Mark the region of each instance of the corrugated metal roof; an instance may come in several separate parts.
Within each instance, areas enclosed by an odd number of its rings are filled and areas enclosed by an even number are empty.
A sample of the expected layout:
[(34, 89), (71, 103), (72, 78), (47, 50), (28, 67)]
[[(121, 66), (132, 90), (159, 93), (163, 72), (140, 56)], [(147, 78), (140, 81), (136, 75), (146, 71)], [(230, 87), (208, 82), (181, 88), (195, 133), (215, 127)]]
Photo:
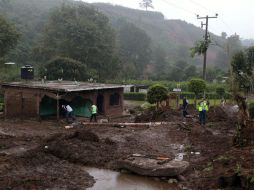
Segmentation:
[(18, 82), (2, 83), (1, 86), (4, 87), (19, 87), (23, 88), (40, 89), (58, 91), (70, 92), (85, 91), (95, 90), (104, 89), (109, 89), (122, 88), (125, 86), (112, 84), (94, 83), (85, 82), (69, 81), (47, 81), (44, 83), (40, 81), (20, 81), (22, 82)]

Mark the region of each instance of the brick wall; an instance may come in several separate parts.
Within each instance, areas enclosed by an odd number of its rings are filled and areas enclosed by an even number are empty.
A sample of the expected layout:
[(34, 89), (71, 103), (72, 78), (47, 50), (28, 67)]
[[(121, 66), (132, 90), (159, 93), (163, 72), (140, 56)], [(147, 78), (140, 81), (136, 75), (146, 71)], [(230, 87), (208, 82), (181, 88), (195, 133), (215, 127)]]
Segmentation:
[[(123, 89), (115, 89), (113, 90), (106, 91), (102, 94), (104, 94), (104, 105), (105, 115), (112, 116), (118, 115), (122, 115), (123, 111)], [(111, 106), (110, 103), (110, 96), (115, 93), (118, 93), (120, 96), (119, 105), (115, 105)]]
[(37, 115), (37, 100), (36, 93), (32, 91), (28, 90), (20, 89), (7, 88), (9, 89), (6, 89), (4, 94), (5, 96), (5, 116), (6, 118), (21, 117), (36, 117)]
[[(42, 90), (23, 88), (10, 87), (5, 89), (4, 97), (5, 103), (5, 117), (8, 118), (18, 117), (22, 118), (35, 117), (39, 117), (39, 108), (40, 102), (44, 95), (55, 97), (54, 93), (47, 92), (46, 90)], [(123, 88), (117, 89), (109, 89), (92, 91), (88, 91), (76, 93), (71, 93), (69, 97), (67, 96), (65, 97), (71, 99), (76, 96), (81, 96), (85, 99), (87, 99), (96, 104), (98, 94), (103, 95), (103, 106), (104, 114), (108, 116), (117, 115), (121, 115), (123, 112)], [(120, 97), (119, 105), (115, 105), (111, 106), (110, 103), (110, 96), (115, 93), (118, 93)]]

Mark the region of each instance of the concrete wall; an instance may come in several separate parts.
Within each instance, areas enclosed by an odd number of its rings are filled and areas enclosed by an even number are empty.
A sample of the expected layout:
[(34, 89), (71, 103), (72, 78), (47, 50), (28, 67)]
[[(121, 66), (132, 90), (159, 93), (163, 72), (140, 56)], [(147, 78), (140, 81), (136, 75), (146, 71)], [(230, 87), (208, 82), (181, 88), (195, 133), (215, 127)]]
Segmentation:
[[(39, 118), (40, 102), (42, 98), (46, 95), (52, 98), (57, 98), (55, 93), (44, 90), (33, 89), (25, 88), (9, 87), (5, 87), (4, 91), (5, 111), (4, 109), (5, 114), (5, 118), (13, 118), (17, 117), (22, 118), (34, 117)], [(118, 88), (120, 89), (115, 89), (90, 91), (78, 92), (74, 93), (62, 94), (61, 98), (71, 101), (75, 96), (81, 96), (82, 98), (90, 100), (94, 103), (96, 103), (98, 94), (102, 95), (104, 98), (104, 103), (103, 107), (105, 115), (109, 116), (116, 115), (121, 115), (123, 112), (123, 88)], [(120, 97), (119, 105), (110, 106), (110, 96), (115, 93), (119, 93)]]

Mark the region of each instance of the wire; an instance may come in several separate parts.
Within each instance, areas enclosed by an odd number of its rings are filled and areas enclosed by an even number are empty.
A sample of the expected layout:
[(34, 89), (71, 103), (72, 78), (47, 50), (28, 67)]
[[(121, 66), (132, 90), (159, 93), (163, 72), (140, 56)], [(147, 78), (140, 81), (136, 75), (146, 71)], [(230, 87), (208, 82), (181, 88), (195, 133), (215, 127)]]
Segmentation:
[(193, 0), (189, 0), (189, 1), (198, 6), (208, 11), (216, 14), (216, 12), (212, 10), (209, 9), (201, 4), (196, 2)]
[[(193, 0), (189, 0), (190, 2), (206, 10), (215, 14), (218, 14), (213, 10), (209, 9), (203, 5), (199, 3), (197, 3), (197, 2)], [(231, 27), (220, 17), (217, 18), (229, 29), (231, 33), (234, 33)]]
[(193, 15), (197, 16), (198, 14), (194, 12), (184, 8), (174, 3), (170, 2), (166, 0), (160, 0), (167, 4), (174, 7), (182, 10), (192, 15)]
[(221, 18), (218, 19), (229, 29), (232, 34), (234, 33), (231, 27)]

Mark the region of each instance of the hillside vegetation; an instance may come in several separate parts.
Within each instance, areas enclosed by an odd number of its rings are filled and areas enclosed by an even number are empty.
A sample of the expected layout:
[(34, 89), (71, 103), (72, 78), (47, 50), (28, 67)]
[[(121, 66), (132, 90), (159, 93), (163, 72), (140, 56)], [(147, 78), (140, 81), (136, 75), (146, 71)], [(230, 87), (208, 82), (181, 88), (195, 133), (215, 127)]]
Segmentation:
[[(202, 39), (204, 31), (200, 28), (181, 20), (166, 20), (162, 14), (157, 12), (137, 10), (103, 3), (87, 4), (81, 1), (63, 0), (0, 0), (0, 14), (11, 22), (15, 24), (16, 28), (20, 35), (19, 44), (2, 59), (2, 62), (7, 61), (17, 62), (18, 66), (27, 64), (31, 64), (38, 68), (44, 68), (47, 62), (51, 61), (56, 57), (70, 58), (80, 62), (88, 68), (86, 75), (102, 81), (106, 79), (145, 79), (168, 80), (184, 81), (192, 77), (201, 75), (202, 56), (190, 58), (190, 48), (194, 46), (195, 42)], [(208, 50), (208, 80), (216, 79), (218, 75), (223, 76), (222, 70), (227, 71), (230, 56), (227, 55), (225, 48), (229, 38), (216, 36), (210, 33), (212, 43)], [(72, 13), (68, 14), (64, 12), (70, 8), (72, 12), (79, 11), (83, 21), (83, 29), (78, 17), (71, 21)], [(58, 25), (54, 17), (57, 11), (67, 17), (62, 24)], [(82, 10), (96, 15), (100, 12), (97, 23)], [(83, 36), (85, 31), (93, 31), (91, 37), (87, 32), (88, 37)], [(67, 22), (75, 23), (81, 26), (76, 26)], [(100, 23), (105, 23), (105, 26), (99, 27)], [(108, 37), (105, 37), (107, 45), (103, 40), (103, 35)], [(79, 27), (83, 32), (77, 31)], [(64, 27), (69, 28), (69, 30), (62, 28)], [(65, 36), (68, 35), (68, 42)], [(84, 6), (88, 8), (79, 8)], [(112, 27), (112, 30), (107, 27)], [(103, 42), (105, 47), (102, 47)]]

